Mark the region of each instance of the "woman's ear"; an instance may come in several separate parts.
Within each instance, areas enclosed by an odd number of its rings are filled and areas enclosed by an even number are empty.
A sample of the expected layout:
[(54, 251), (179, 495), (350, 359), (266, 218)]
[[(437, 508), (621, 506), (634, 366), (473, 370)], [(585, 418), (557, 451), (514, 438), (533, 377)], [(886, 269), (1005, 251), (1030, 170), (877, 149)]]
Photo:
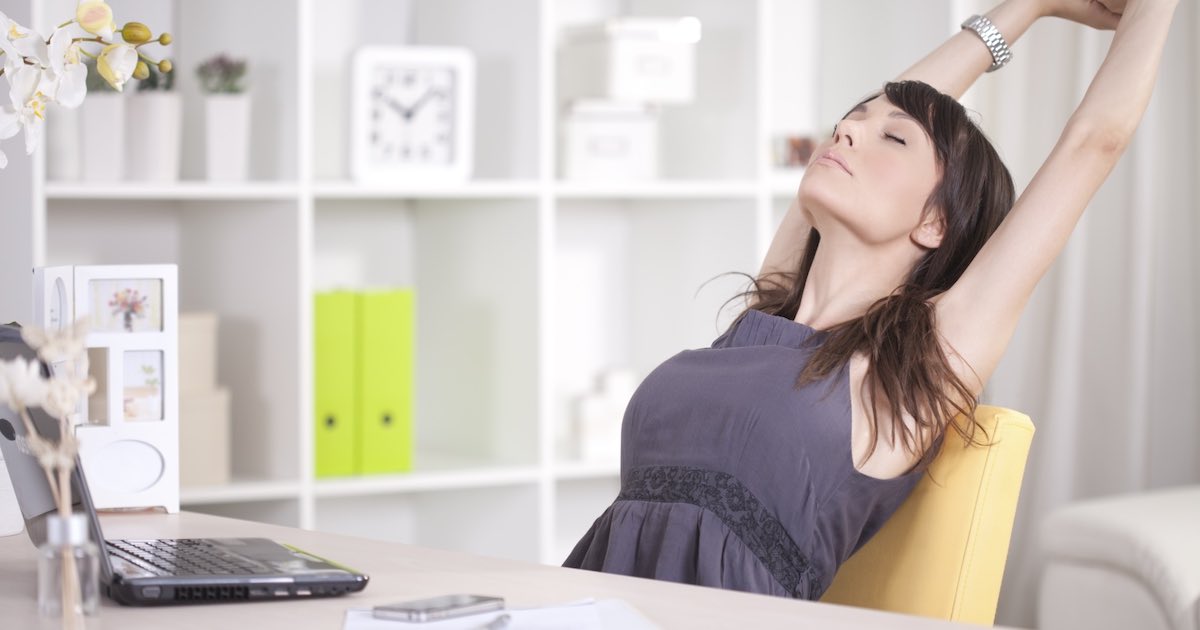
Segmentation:
[(936, 212), (930, 212), (923, 222), (909, 234), (911, 239), (916, 245), (926, 249), (935, 249), (939, 247), (944, 236), (945, 228), (945, 221), (941, 213)]

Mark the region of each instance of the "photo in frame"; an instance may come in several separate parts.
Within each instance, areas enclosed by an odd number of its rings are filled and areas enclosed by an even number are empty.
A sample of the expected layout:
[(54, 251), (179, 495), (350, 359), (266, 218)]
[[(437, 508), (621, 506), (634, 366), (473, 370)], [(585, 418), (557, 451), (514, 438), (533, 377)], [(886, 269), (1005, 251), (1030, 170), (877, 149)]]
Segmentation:
[(124, 332), (128, 333), (161, 332), (163, 327), (162, 280), (157, 278), (141, 279), (98, 279), (89, 281), (88, 286), (90, 311), (89, 330), (93, 332)]

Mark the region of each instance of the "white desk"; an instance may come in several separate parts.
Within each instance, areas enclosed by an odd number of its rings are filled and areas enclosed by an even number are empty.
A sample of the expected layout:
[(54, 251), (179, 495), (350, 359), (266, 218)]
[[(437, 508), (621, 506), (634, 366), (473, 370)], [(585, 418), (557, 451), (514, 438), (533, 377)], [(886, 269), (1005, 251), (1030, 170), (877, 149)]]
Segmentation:
[[(450, 593), (467, 592), (502, 596), (514, 607), (556, 604), (587, 597), (623, 599), (664, 628), (742, 628), (955, 629), (969, 626), (888, 613), (504, 560), (183, 512), (177, 515), (145, 514), (105, 514), (101, 521), (107, 538), (266, 537), (285, 542), (369, 574), (371, 581), (363, 592), (337, 598), (139, 608), (119, 606), (106, 599), (98, 618), (88, 624), (89, 630), (153, 628), (220, 630), (247, 628), (258, 630), (313, 628), (340, 630), (345, 609)], [(36, 553), (25, 533), (0, 539), (0, 627), (18, 629), (38, 627), (36, 612)]]

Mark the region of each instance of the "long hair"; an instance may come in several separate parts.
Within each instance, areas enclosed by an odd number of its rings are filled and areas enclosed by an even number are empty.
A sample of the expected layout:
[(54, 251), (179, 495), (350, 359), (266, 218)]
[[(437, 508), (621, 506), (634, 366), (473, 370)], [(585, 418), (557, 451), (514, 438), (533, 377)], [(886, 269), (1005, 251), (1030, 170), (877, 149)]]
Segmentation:
[[(862, 317), (832, 327), (797, 378), (797, 388), (821, 379), (844, 366), (855, 352), (863, 352), (869, 360), (862, 391), (873, 385), (887, 400), (891, 417), (891, 431), (907, 452), (920, 456), (915, 469), (927, 468), (947, 427), (953, 427), (968, 443), (975, 442), (975, 430), (982, 430), (974, 418), (977, 401), (969, 389), (951, 368), (939, 342), (930, 299), (952, 287), (1013, 206), (1015, 193), (1011, 175), (986, 137), (958, 102), (923, 82), (909, 81), (886, 84), (881, 93), (893, 104), (917, 120), (931, 138), (942, 175), (925, 204), (923, 218), (930, 212), (939, 212), (946, 225), (941, 243), (918, 260), (904, 282), (891, 294), (873, 303)], [(732, 298), (749, 297), (750, 308), (794, 320), (821, 238), (815, 228), (810, 230), (799, 267), (795, 272), (777, 272), (750, 279), (754, 287)], [(866, 459), (873, 454), (881, 427), (875, 395), (863, 397), (870, 402), (870, 447)], [(913, 416), (912, 429), (903, 422), (902, 410)], [(952, 422), (957, 414), (963, 414), (966, 424)]]

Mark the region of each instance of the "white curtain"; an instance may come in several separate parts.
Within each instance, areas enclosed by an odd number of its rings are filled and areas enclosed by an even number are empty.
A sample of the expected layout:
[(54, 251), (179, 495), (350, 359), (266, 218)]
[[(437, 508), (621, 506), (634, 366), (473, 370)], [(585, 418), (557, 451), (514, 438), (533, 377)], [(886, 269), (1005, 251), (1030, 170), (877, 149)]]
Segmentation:
[[(984, 393), (983, 402), (1017, 409), (1030, 415), (1037, 428), (1025, 477), (996, 623), (1032, 627), (1036, 624), (1037, 589), (1041, 571), (1038, 528), (1046, 515), (1055, 508), (1078, 499), (1200, 482), (1200, 425), (1196, 387), (1200, 379), (1200, 342), (1196, 314), (1200, 297), (1200, 254), (1193, 253), (1200, 236), (1200, 163), (1196, 146), (1200, 139), (1200, 14), (1194, 1), (1179, 4), (1151, 105), (1128, 151), (1090, 205), (1058, 260), (1037, 288), (1005, 356)], [(1047, 155), (1106, 54), (1112, 36), (1059, 20), (1042, 20), (1016, 45), (1014, 62), (980, 81), (964, 102), (979, 112), (982, 124), (1012, 171), (1020, 192)]]

